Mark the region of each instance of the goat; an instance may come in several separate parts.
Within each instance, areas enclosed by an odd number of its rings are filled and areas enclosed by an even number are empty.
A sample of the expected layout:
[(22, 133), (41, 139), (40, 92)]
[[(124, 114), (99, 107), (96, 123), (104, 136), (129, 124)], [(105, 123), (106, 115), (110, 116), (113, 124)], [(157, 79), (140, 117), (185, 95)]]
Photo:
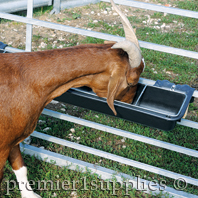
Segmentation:
[(144, 62), (141, 53), (138, 41), (131, 25), (126, 17), (112, 0), (111, 1), (112, 5), (121, 17), (125, 32), (126, 40), (113, 44), (90, 44), (71, 47), (64, 49), (59, 49), (37, 52), (30, 52), (10, 54), (0, 54), (0, 115), (0, 183), (3, 178), (3, 169), (8, 158), (19, 184), (22, 198), (35, 198), (40, 196), (34, 193), (29, 185), (27, 177), (27, 169), (21, 155), (19, 144), (33, 132), (36, 126), (38, 118), (46, 105), (52, 100), (65, 92), (72, 87), (89, 86), (100, 97), (106, 97), (108, 104), (116, 116), (116, 111), (113, 104), (114, 100), (118, 100), (131, 103), (135, 94), (139, 77), (144, 68)]

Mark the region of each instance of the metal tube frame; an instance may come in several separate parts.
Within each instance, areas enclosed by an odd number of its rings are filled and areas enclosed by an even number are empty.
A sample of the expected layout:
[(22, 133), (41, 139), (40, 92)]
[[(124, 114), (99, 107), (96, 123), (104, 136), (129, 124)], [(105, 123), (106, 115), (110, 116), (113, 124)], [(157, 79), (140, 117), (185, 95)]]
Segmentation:
[[(191, 156), (198, 157), (198, 152), (193, 150), (168, 143), (150, 138), (131, 133), (129, 132), (116, 129), (103, 125), (88, 121), (63, 114), (45, 109), (44, 108), (43, 114), (55, 117), (61, 119), (80, 124), (90, 127), (108, 132), (113, 134), (118, 135), (139, 141), (167, 149), (185, 154)], [(31, 46), (28, 42), (31, 40), (32, 25), (39, 25), (45, 27), (52, 28), (60, 30), (104, 39), (108, 40), (117, 41), (123, 40), (124, 38), (101, 33), (75, 28), (37, 20), (31, 18), (32, 12), (29, 10), (33, 10), (32, 3), (33, 0), (28, 0), (28, 18), (11, 15), (0, 12), (0, 17), (21, 22), (27, 23), (27, 36), (26, 45), (26, 50), (30, 52)], [(79, 145), (63, 140), (51, 136), (47, 136), (41, 133), (35, 131), (31, 136), (35, 137), (40, 138), (67, 146), (72, 148), (76, 148), (88, 152), (94, 154), (111, 159), (115, 161), (119, 161), (121, 157), (117, 156), (101, 151), (87, 147)], [(180, 9), (166, 8), (162, 6), (149, 5), (146, 3), (132, 1), (122, 0), (122, 2), (115, 0), (115, 2), (121, 4), (140, 8), (153, 10), (158, 11), (163, 7), (163, 12), (180, 15), (188, 17), (198, 18), (198, 13), (190, 11), (185, 11)], [(124, 158), (120, 162), (130, 165), (152, 172), (167, 176), (173, 178), (178, 178), (178, 176), (185, 177), (189, 183), (198, 186), (198, 180), (182, 175), (154, 167), (131, 160)], [(64, 156), (67, 160), (59, 157), (59, 154), (51, 154), (51, 152), (45, 150), (32, 147), (33, 146), (23, 145), (22, 147), (26, 153), (32, 155), (37, 154), (43, 159), (43, 155), (58, 160), (57, 165), (65, 164), (64, 159), (69, 163), (75, 161), (76, 165), (81, 165), (85, 163), (93, 170), (96, 171), (95, 166), (94, 168), (88, 163), (73, 159), (71, 157), (68, 161), (68, 157)], [(145, 48), (175, 54), (192, 58), (198, 59), (198, 53), (186, 50), (183, 50), (169, 47), (140, 41), (140, 45)], [(198, 198), (198, 196), (190, 194), (183, 192), (174, 192), (174, 189), (167, 187), (166, 192), (177, 197), (194, 197)], [(183, 119), (178, 124), (198, 129), (198, 123), (188, 120)], [(156, 82), (151, 80), (140, 78), (140, 83), (149, 84), (147, 85), (152, 85)], [(19, 52), (23, 52), (23, 50), (15, 49), (10, 47), (6, 47), (6, 51)], [(107, 175), (105, 168), (101, 167), (102, 171), (100, 173), (103, 178)], [(198, 91), (195, 91), (193, 95), (194, 97), (198, 97)], [(101, 0), (105, 2), (109, 2), (109, 0)], [(151, 193), (148, 189), (145, 193)], [(111, 170), (107, 169), (107, 172), (112, 172)], [(125, 178), (130, 176), (122, 174), (125, 175)], [(119, 179), (121, 177), (115, 176)], [(84, 164), (82, 167), (85, 168)]]

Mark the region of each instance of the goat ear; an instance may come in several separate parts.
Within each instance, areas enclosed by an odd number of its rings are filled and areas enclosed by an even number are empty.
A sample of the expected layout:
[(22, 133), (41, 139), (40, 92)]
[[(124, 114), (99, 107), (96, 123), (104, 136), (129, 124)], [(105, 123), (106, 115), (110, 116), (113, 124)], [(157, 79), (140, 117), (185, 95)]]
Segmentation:
[(124, 79), (124, 75), (121, 75), (121, 72), (115, 72), (110, 78), (109, 82), (108, 87), (107, 102), (109, 106), (115, 115), (117, 115), (117, 113), (114, 106), (114, 100), (116, 96), (118, 90), (122, 83)]

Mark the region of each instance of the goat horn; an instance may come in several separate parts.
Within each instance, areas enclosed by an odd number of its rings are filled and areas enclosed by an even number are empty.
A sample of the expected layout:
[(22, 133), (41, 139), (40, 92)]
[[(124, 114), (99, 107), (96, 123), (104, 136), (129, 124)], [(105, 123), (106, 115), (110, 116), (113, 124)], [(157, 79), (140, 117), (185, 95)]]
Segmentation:
[(125, 37), (126, 39), (132, 42), (140, 49), (139, 43), (134, 31), (133, 28), (130, 23), (126, 16), (122, 13), (122, 12), (116, 5), (113, 0), (110, 0), (112, 5), (115, 10), (120, 16), (122, 20), (123, 28), (124, 26)]

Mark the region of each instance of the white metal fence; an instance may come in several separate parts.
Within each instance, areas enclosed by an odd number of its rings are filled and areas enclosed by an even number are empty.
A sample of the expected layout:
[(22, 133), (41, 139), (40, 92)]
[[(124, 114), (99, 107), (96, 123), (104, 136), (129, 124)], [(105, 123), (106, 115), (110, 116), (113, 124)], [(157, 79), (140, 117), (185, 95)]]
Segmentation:
[[(27, 10), (27, 0), (0, 0), (0, 12), (4, 12), (11, 13), (24, 10)], [(52, 5), (53, 0), (34, 0), (34, 7), (37, 7), (48, 6)]]
[[(145, 170), (171, 178), (176, 179), (181, 178), (185, 179), (187, 183), (198, 186), (198, 179), (192, 178), (159, 168), (122, 157), (109, 153), (95, 149), (75, 143), (41, 133), (35, 131), (31, 136), (46, 140), (52, 142), (99, 156), (118, 162)], [(186, 148), (140, 135), (126, 131), (114, 128), (68, 115), (45, 109), (41, 114), (43, 114), (64, 120), (82, 125), (124, 137), (142, 142), (173, 151), (181, 153), (198, 158), (198, 151)], [(88, 169), (101, 176), (102, 179), (111, 179), (113, 174), (119, 182), (123, 177), (127, 178), (135, 184), (137, 180), (129, 175), (117, 173), (109, 169), (98, 166), (85, 162), (68, 157), (28, 145), (23, 145), (23, 151), (30, 155), (35, 155), (50, 162), (51, 160), (56, 161), (56, 165), (63, 166), (70, 165), (69, 168), (75, 170), (77, 165), (84, 171)], [(124, 38), (117, 36), (82, 29), (39, 20), (31, 18), (32, 0), (30, 0), (29, 12), (28, 18), (0, 12), (0, 18), (8, 19), (20, 22), (27, 23), (30, 29), (27, 28), (27, 39), (26, 48), (29, 52), (31, 48), (31, 26), (36, 25), (77, 34), (108, 40), (117, 41), (123, 40)], [(198, 19), (198, 13), (191, 11), (172, 8), (134, 1), (126, 0), (115, 0), (116, 3), (129, 6), (153, 10), (161, 12), (165, 12)], [(158, 51), (174, 54), (191, 58), (198, 59), (198, 53), (193, 51), (185, 50), (162, 45), (140, 41), (140, 45), (141, 47)], [(194, 197), (198, 198), (198, 196), (190, 194), (167, 187), (163, 193), (168, 193), (176, 197)], [(183, 118), (178, 124), (190, 127), (198, 130), (198, 123)], [(141, 83), (153, 85), (155, 81), (142, 78), (140, 80)], [(8, 47), (5, 49), (12, 52), (24, 51)], [(193, 96), (198, 98), (198, 91), (195, 91)], [(148, 183), (148, 181), (141, 179), (140, 182)], [(144, 193), (151, 193), (148, 188)], [(109, 2), (109, 0), (101, 0), (105, 2)], [(160, 192), (159, 190), (154, 192), (156, 193)]]

